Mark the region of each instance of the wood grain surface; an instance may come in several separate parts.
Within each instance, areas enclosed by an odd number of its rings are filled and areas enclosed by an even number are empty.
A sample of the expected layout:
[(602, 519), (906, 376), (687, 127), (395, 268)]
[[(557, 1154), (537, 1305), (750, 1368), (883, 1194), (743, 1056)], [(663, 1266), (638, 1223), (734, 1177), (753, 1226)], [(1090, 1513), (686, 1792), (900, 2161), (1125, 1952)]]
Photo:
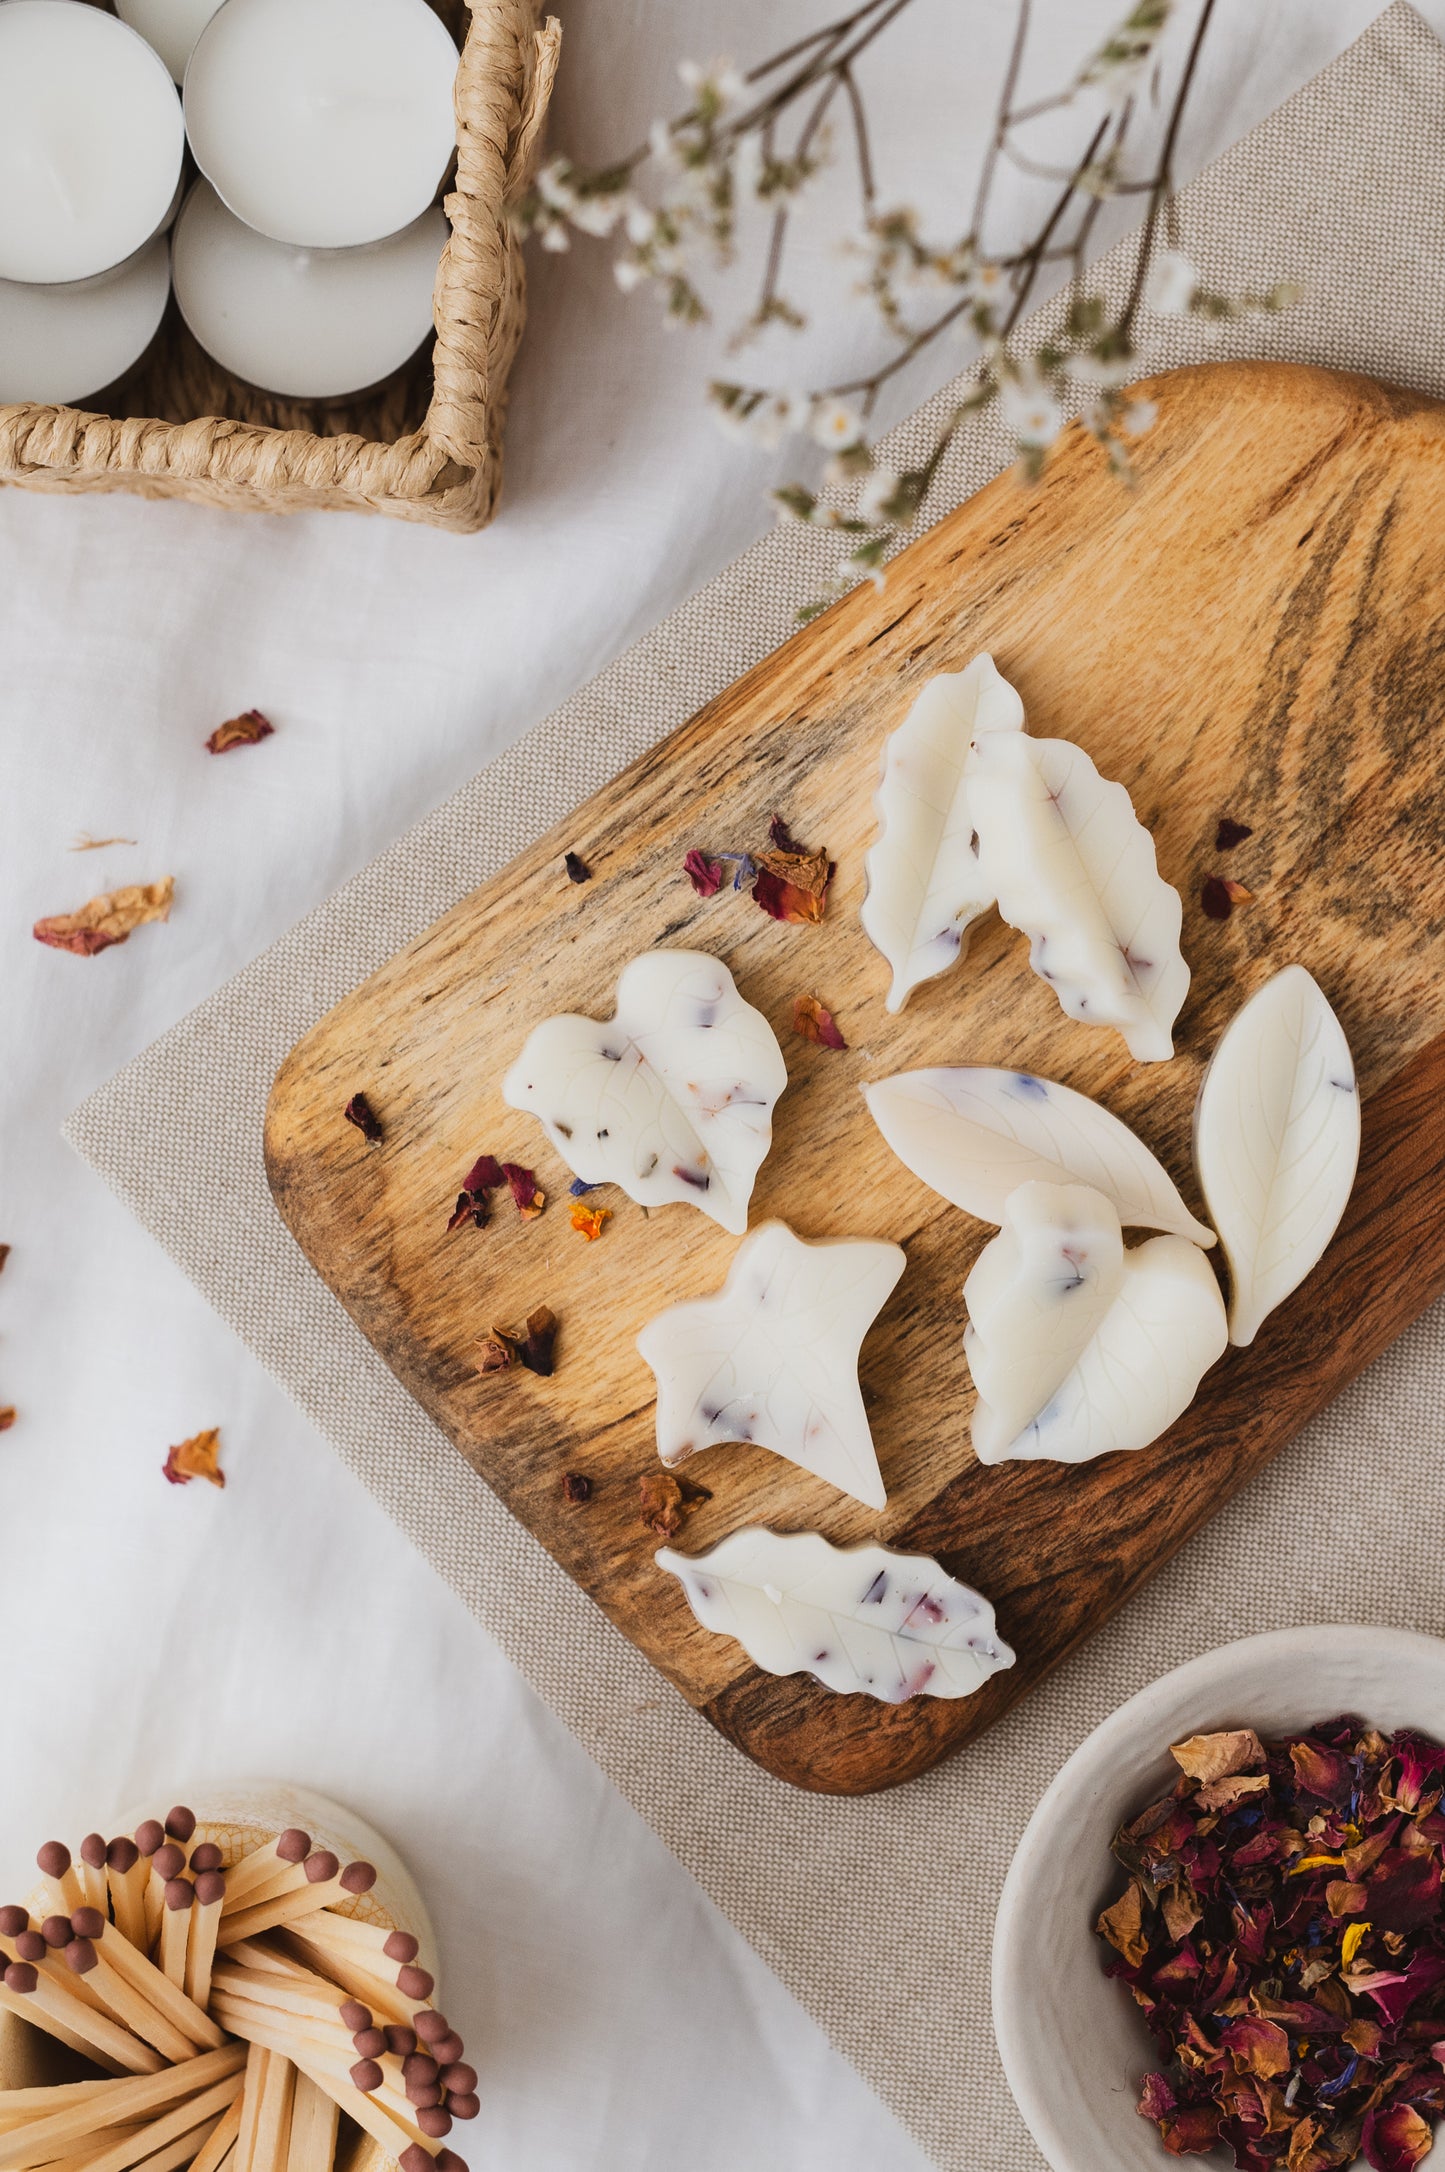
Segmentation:
[[(1131, 490), (1073, 433), (1033, 488), (1004, 476), (911, 545), (888, 572), (801, 632), (381, 969), (297, 1045), (273, 1088), (265, 1144), (273, 1194), (306, 1253), (406, 1385), (510, 1507), (634, 1642), (740, 1749), (803, 1788), (858, 1793), (906, 1780), (978, 1735), (1117, 1606), (1444, 1287), (1445, 1033), (1445, 408), (1368, 381), (1285, 364), (1223, 364), (1163, 375)], [(585, 1244), (567, 1222), (567, 1172), (531, 1120), (503, 1106), (497, 1085), (533, 1023), (558, 1010), (608, 1015), (618, 969), (657, 943), (713, 950), (775, 1026), (791, 1073), (753, 1199), (753, 1222), (779, 1214), (803, 1235), (891, 1237), (906, 1246), (909, 1268), (863, 1348), (862, 1380), (890, 1501), (876, 1515), (755, 1446), (708, 1450), (679, 1474), (707, 1489), (674, 1544), (697, 1553), (745, 1522), (926, 1551), (992, 1599), (1019, 1664), (969, 1700), (888, 1707), (756, 1671), (738, 1646), (697, 1626), (639, 1514), (639, 1479), (656, 1471), (652, 1377), (635, 1350), (636, 1332), (661, 1306), (721, 1284), (734, 1241), (685, 1206), (646, 1214), (614, 1191), (604, 1237)], [(1017, 1064), (1091, 1093), (1137, 1128), (1198, 1208), (1188, 1149), (1201, 1066), (1239, 1003), (1289, 961), (1310, 968), (1344, 1019), (1365, 1094), (1364, 1162), (1345, 1225), (1320, 1270), (1244, 1352), (1228, 1352), (1183, 1420), (1152, 1448), (1083, 1465), (977, 1465), (970, 1448), (961, 1284), (988, 1232), (904, 1172), (871, 1125), (859, 1083), (929, 1063)], [(964, 965), (885, 1015), (886, 968), (857, 923), (880, 748), (926, 679), (986, 648), (1022, 692), (1033, 733), (1071, 737), (1128, 789), (1185, 904), (1183, 946), (1194, 977), (1169, 1065), (1136, 1066), (1116, 1034), (1065, 1020), (1016, 935), (990, 918)], [(822, 926), (776, 925), (743, 894), (698, 900), (680, 871), (684, 853), (759, 847), (773, 809), (839, 865)], [(498, 1200), (491, 1227), (445, 1232), (462, 1175), (483, 1150), (533, 1166), (551, 1198), (532, 1223)], [(554, 1377), (476, 1372), (479, 1339), (545, 1303), (561, 1320)], [(844, 1053), (804, 1044), (790, 1026), (797, 994), (820, 995), (848, 1036)], [(1218, 872), (1255, 893), (1223, 923), (1200, 911), (1201, 884)], [(386, 1136), (371, 1147), (341, 1114), (356, 1090), (368, 1093)], [(1213, 843), (1224, 814), (1254, 831), (1227, 855)], [(564, 1471), (594, 1480), (586, 1504), (562, 1498)], [(570, 847), (594, 873), (574, 887), (561, 862)]]

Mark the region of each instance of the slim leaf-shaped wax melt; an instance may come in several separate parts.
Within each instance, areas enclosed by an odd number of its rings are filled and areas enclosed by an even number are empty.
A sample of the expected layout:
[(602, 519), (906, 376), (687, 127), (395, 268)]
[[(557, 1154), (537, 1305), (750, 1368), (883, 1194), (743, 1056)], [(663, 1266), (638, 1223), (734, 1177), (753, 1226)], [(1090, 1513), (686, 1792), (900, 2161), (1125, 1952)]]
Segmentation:
[(1138, 822), (1125, 787), (1103, 779), (1085, 752), (1069, 742), (993, 733), (977, 741), (969, 791), (980, 843), (980, 869), (1004, 920), (1030, 936), (1032, 966), (1053, 988), (1065, 1013), (1086, 1023), (1116, 1026), (1137, 1062), (1164, 1061), (1173, 1055), (1172, 1028), (1189, 988), (1190, 974), (1179, 949), (1182, 909), (1178, 893), (1159, 876), (1152, 837)]
[(1360, 1105), (1352, 1057), (1339, 1019), (1307, 970), (1293, 965), (1276, 974), (1243, 1006), (1224, 1033), (1205, 1073), (1195, 1114), (1195, 1158), (1201, 1189), (1217, 1226), (1230, 1272), (1229, 1334), (1237, 1346), (1251, 1343), (1265, 1317), (1298, 1286), (1323, 1254), (1343, 1214), (1355, 1178), (1360, 1142)]
[(965, 954), (969, 924), (994, 904), (994, 895), (980, 871), (970, 793), (974, 741), (986, 734), (1021, 732), (1024, 713), (1019, 695), (984, 652), (960, 672), (931, 678), (885, 745), (882, 777), (873, 801), (879, 824), (877, 839), (864, 860), (868, 891), (859, 915), (865, 932), (893, 970), (886, 1009), (900, 1011), (915, 987), (945, 971)]
[(711, 1296), (671, 1307), (651, 1320), (638, 1338), (638, 1349), (658, 1379), (657, 1438), (661, 1460), (672, 1467), (707, 1446), (747, 1442), (769, 1449), (875, 1509), (885, 1506), (886, 1496), (858, 1381), (858, 1360), (863, 1339), (903, 1272), (907, 1257), (898, 1245), (871, 1240), (802, 1241), (782, 1222), (768, 1222), (752, 1232), (738, 1249), (722, 1289)]
[(1228, 1342), (1224, 1306), (1214, 1275), (1199, 1248), (1176, 1235), (1157, 1236), (1131, 1252), (1124, 1250), (1118, 1214), (1109, 1199), (1091, 1187), (1025, 1183), (1006, 1201), (1000, 1234), (983, 1249), (963, 1289), (970, 1317), (964, 1344), (977, 1393), (971, 1440), (981, 1462), (1036, 1458), (1078, 1463), (1104, 1453), (1140, 1449), (1163, 1433), (1191, 1402), (1203, 1373), (1221, 1356)]
[(573, 1014), (552, 1017), (535, 1028), (501, 1086), (506, 1102), (537, 1117), (564, 1161), (587, 1184), (615, 1183), (642, 1206), (691, 1203), (735, 1235), (745, 1231), (753, 1183), (771, 1142), (772, 1108), (787, 1083), (786, 1065), (768, 1020), (741, 997), (725, 964), (709, 954), (660, 948), (632, 960), (618, 980), (615, 1016), (604, 1022)]
[(1015, 1654), (997, 1635), (993, 1608), (979, 1593), (949, 1577), (931, 1557), (896, 1553), (874, 1543), (840, 1550), (817, 1534), (784, 1535), (756, 1527), (734, 1532), (703, 1556), (686, 1557), (664, 1547), (655, 1557), (657, 1564), (679, 1578), (696, 1618), (706, 1627), (739, 1641), (757, 1666), (774, 1675), (808, 1673), (829, 1689), (898, 1704), (920, 1694), (952, 1699), (971, 1695), (994, 1673), (1014, 1665)]
[(988, 1223), (1002, 1224), (1006, 1199), (1022, 1183), (1036, 1181), (1088, 1184), (1111, 1200), (1122, 1226), (1162, 1229), (1207, 1247), (1215, 1242), (1213, 1233), (1191, 1214), (1165, 1169), (1128, 1127), (1094, 1101), (1072, 1089), (1028, 1073), (981, 1067), (927, 1068), (866, 1085), (861, 1089), (880, 1132), (903, 1164), (947, 1200)]

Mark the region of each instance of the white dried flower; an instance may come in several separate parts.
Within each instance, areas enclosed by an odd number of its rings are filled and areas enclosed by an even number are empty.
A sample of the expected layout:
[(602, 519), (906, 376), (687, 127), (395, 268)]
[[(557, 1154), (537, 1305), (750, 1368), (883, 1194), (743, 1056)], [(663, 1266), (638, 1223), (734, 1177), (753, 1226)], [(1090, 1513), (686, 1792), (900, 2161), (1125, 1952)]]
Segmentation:
[(1120, 419), (1121, 427), (1127, 434), (1139, 436), (1154, 427), (1158, 413), (1157, 405), (1153, 400), (1138, 399), (1129, 403), (1124, 409)]
[(861, 566), (851, 554), (838, 562), (835, 578), (850, 585), (866, 578), (879, 593), (886, 587), (882, 569), (876, 566)]
[(648, 145), (651, 156), (661, 164), (670, 165), (676, 161), (676, 144), (670, 124), (665, 119), (655, 119), (648, 130)]
[(568, 168), (562, 159), (551, 159), (538, 171), (535, 183), (536, 193), (543, 203), (554, 210), (570, 213), (576, 201), (575, 193), (568, 178)]
[(897, 472), (882, 466), (875, 466), (865, 479), (859, 491), (856, 503), (857, 514), (862, 520), (878, 523), (890, 518), (886, 509), (896, 496), (903, 480)]
[(605, 238), (614, 231), (624, 211), (624, 205), (620, 195), (600, 195), (578, 198), (570, 213), (572, 223), (578, 230), (594, 237)]
[(615, 281), (622, 292), (631, 293), (648, 280), (649, 274), (647, 267), (636, 258), (620, 258), (614, 262), (613, 269)]
[(1199, 285), (1198, 274), (1192, 262), (1182, 251), (1170, 249), (1164, 251), (1156, 258), (1150, 274), (1146, 295), (1148, 305), (1155, 313), (1165, 315), (1181, 315), (1187, 312)]
[(543, 249), (553, 253), (566, 253), (570, 247), (570, 239), (565, 225), (560, 220), (549, 220), (540, 227), (540, 239)]
[(645, 246), (653, 237), (657, 223), (656, 216), (649, 207), (631, 198), (627, 203), (624, 215), (624, 226), (627, 237), (636, 247)]
[(808, 424), (809, 433), (817, 443), (832, 451), (841, 451), (858, 443), (863, 433), (862, 421), (855, 410), (842, 400), (824, 398), (813, 403)]
[(684, 86), (698, 103), (706, 96), (714, 101), (720, 110), (727, 110), (745, 98), (747, 86), (741, 73), (729, 59), (719, 57), (704, 65), (684, 58), (678, 65), (678, 75)]
[(1063, 416), (1058, 404), (1043, 384), (1030, 376), (1004, 379), (999, 388), (1000, 406), (1006, 422), (1017, 443), (1026, 448), (1046, 448), (1056, 439), (1063, 425)]

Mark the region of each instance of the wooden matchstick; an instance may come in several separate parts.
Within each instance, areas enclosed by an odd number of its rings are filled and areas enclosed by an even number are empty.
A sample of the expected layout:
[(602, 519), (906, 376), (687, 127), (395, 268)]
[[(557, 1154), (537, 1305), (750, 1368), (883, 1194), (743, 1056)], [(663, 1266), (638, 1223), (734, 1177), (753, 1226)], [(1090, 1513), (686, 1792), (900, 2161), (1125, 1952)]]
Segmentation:
[(73, 1866), (69, 1849), (60, 1841), (48, 1841), (37, 1852), (36, 1862), (42, 1876), (42, 1885), (50, 1912), (67, 1916), (75, 1909), (87, 1904), (80, 1880)]
[[(217, 2172), (233, 2152), (240, 2131), (242, 2114), (242, 2102), (239, 2094), (224, 2113), (194, 2161), (191, 2172)], [(242, 2047), (235, 2047), (242, 2062), (247, 2055)]]
[(251, 2172), (284, 2172), (288, 2155), (294, 2091), (297, 2070), (289, 2058), (273, 2052), (265, 2067), (252, 2147)]
[(336, 2099), (301, 2070), (297, 2068), (292, 2110), (292, 2118), (285, 2172), (331, 2172), (335, 2153), (340, 2113)]
[(302, 1869), (303, 1882), (269, 1900), (263, 1899), (250, 1906), (224, 1916), (220, 1942), (227, 1946), (235, 1939), (253, 1937), (270, 1930), (296, 1924), (328, 1907), (332, 1901), (356, 1897), (372, 1888), (376, 1881), (375, 1867), (363, 1861), (355, 1861), (342, 1868), (330, 1851), (319, 1851), (308, 1857)]
[(163, 1907), (163, 1877), (158, 1883), (154, 1873), (154, 1858), (167, 1843), (163, 1824), (157, 1819), (147, 1819), (137, 1827), (134, 1838), (141, 1866), (137, 1873), (137, 1881), (141, 1892), (146, 1924), (146, 1936), (141, 1950), (151, 1954), (158, 1938)]
[(150, 1873), (145, 1900), (148, 1935), (148, 1951), (152, 1958), (158, 1958), (165, 1913), (165, 1886), (184, 1871), (186, 1859), (184, 1849), (176, 1841), (166, 1840), (150, 1856)]
[(97, 2053), (129, 2073), (155, 2073), (165, 2064), (158, 2052), (107, 2015), (81, 2001), (67, 1984), (59, 1982), (49, 1971), (28, 1961), (9, 1964), (4, 1973), (5, 2003), (25, 2019), (85, 2054)]
[(179, 2105), (143, 2127), (133, 2130), (129, 2138), (86, 2160), (91, 2172), (125, 2172), (185, 2135), (189, 2135), (218, 2119), (241, 2093), (245, 2071), (238, 2068), (199, 2095)]
[(135, 1992), (196, 2046), (217, 2049), (225, 2042), (224, 2031), (150, 1960), (114, 1931), (104, 1930), (100, 1933), (102, 1954)]
[(165, 1909), (162, 1917), (159, 1956), (161, 1970), (172, 1984), (184, 1990), (191, 1920), (196, 1892), (190, 1880), (178, 1875), (168, 1880), (164, 1888)]
[(234, 1910), (260, 1897), (262, 1891), (281, 1876), (299, 1868), (312, 1851), (310, 1836), (298, 1828), (287, 1828), (275, 1840), (251, 1851), (230, 1868), (227, 1879), (227, 1902)]
[(165, 2059), (176, 2063), (196, 2057), (197, 2046), (143, 1997), (107, 1959), (103, 1958), (93, 1939), (76, 1936), (65, 1949), (65, 1964), (76, 1976), (88, 1979), (90, 1988), (103, 2000), (107, 2009), (127, 2029), (153, 2047)]
[(109, 1902), (106, 1876), (107, 1844), (103, 1836), (93, 1831), (82, 1840), (75, 1870), (81, 1886), (85, 1905), (105, 1911)]
[(148, 2076), (105, 2082), (89, 2082), (55, 2090), (25, 2090), (12, 2093), (21, 2099), (67, 2099), (61, 2105), (40, 2101), (23, 2127), (0, 2136), (0, 2172), (16, 2172), (20, 2166), (44, 2163), (106, 2127), (138, 2125), (242, 2071), (247, 2054), (240, 2044), (228, 2044), (221, 2050)]
[(306, 1922), (304, 1918), (300, 1925), (275, 1934), (283, 1949), (317, 1972), (327, 1975), (358, 2000), (372, 2007), (389, 2023), (405, 2026), (411, 2022), (416, 2002), (410, 2001), (391, 1983), (354, 1964), (334, 1947), (321, 1947), (306, 1936)]
[[(134, 2168), (134, 2172), (178, 2172), (195, 2161), (215, 2131), (218, 2121), (211, 2121), (181, 2136), (162, 2149), (143, 2159)], [(71, 2172), (91, 2172), (91, 2160), (87, 2159), (82, 2164), (71, 2167)], [(46, 2172), (62, 2172), (62, 2168), (50, 2167)]]
[(206, 1864), (195, 1876), (195, 1904), (189, 1920), (189, 1937), (185, 1963), (184, 1986), (187, 1995), (197, 2007), (204, 2009), (208, 2004), (216, 1946), (224, 1902), (226, 1882), (223, 1872)]
[(107, 1846), (107, 1884), (111, 1910), (116, 1926), (122, 1937), (139, 1950), (145, 1950), (147, 1939), (144, 1894), (149, 1872), (133, 1840), (127, 1836), (119, 1836)]
[(349, 2115), (378, 2141), (395, 2162), (413, 2142), (424, 2147), (429, 2157), (438, 2155), (440, 2143), (426, 2138), (410, 2119), (411, 2108), (398, 2090), (363, 2091), (352, 2082), (344, 2057), (333, 2056), (310, 2042), (294, 2043), (282, 2030), (263, 2030), (259, 2024), (249, 2042), (286, 2058), (322, 2088), (334, 2094)]
[(239, 2129), (235, 2147), (236, 2172), (251, 2172), (254, 2144), (266, 2069), (271, 2056), (269, 2048), (250, 2042), (245, 2065)]
[(410, 1934), (359, 1921), (327, 1908), (295, 1926), (316, 1946), (339, 1951), (345, 1959), (395, 1986), (405, 2000), (417, 2005), (432, 1996), (436, 1980), (417, 1964), (418, 1941)]
[(326, 2023), (337, 2020), (346, 2001), (344, 1991), (299, 1972), (293, 1981), (237, 1965), (223, 1956), (213, 1971), (213, 1986), (216, 1992), (249, 1999), (256, 2004), (273, 2006), (279, 2014), (289, 2013)]

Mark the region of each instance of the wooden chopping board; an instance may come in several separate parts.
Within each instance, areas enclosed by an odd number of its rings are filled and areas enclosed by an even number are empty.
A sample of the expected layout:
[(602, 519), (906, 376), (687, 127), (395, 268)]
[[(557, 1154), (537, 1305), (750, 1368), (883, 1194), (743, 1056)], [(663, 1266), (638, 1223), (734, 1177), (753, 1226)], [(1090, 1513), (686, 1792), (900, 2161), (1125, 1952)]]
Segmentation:
[[(1169, 373), (1147, 388), (1159, 420), (1137, 446), (1138, 487), (1123, 488), (1077, 431), (1061, 444), (1037, 487), (1004, 476), (911, 545), (887, 573), (812, 623), (387, 964), (299, 1043), (275, 1081), (265, 1134), (268, 1172), (280, 1210), (315, 1266), (410, 1390), (520, 1519), (698, 1709), (765, 1768), (807, 1789), (859, 1793), (904, 1781), (978, 1735), (1091, 1632), (1445, 1286), (1445, 790), (1445, 406), (1364, 380), (1297, 366), (1229, 363)], [(604, 1237), (589, 1245), (568, 1224), (566, 1171), (530, 1119), (503, 1106), (497, 1086), (533, 1023), (559, 1010), (610, 1015), (616, 974), (631, 955), (659, 943), (715, 951), (776, 1029), (791, 1074), (751, 1207), (810, 1236), (886, 1236), (906, 1246), (909, 1268), (863, 1348), (862, 1380), (890, 1501), (877, 1515), (754, 1446), (711, 1449), (680, 1473), (708, 1490), (674, 1544), (696, 1553), (748, 1522), (927, 1552), (991, 1598), (1019, 1663), (970, 1699), (887, 1706), (755, 1670), (738, 1645), (698, 1627), (639, 1515), (639, 1478), (656, 1471), (652, 1379), (633, 1342), (653, 1312), (721, 1285), (735, 1240), (682, 1206), (647, 1214), (616, 1192)], [(971, 1454), (961, 1284), (988, 1233), (897, 1164), (867, 1116), (859, 1083), (926, 1064), (1023, 1066), (1092, 1094), (1135, 1127), (1198, 1206), (1188, 1151), (1201, 1067), (1238, 1004), (1289, 961), (1311, 969), (1345, 1022), (1366, 1096), (1364, 1161), (1347, 1219), (1323, 1266), (1245, 1352), (1230, 1351), (1169, 1435), (1137, 1455), (980, 1468)], [(1028, 965), (1026, 941), (990, 918), (962, 968), (918, 991), (900, 1018), (883, 1012), (886, 970), (857, 923), (880, 749), (924, 682), (987, 648), (1021, 691), (1033, 733), (1072, 738), (1129, 791), (1185, 904), (1183, 946), (1194, 977), (1170, 1065), (1133, 1065), (1118, 1035), (1069, 1022)], [(774, 924), (743, 894), (696, 899), (682, 857), (764, 845), (771, 810), (839, 863), (826, 920), (818, 928)], [(528, 1223), (502, 1198), (487, 1229), (445, 1230), (463, 1174), (483, 1150), (535, 1167), (550, 1204)], [(479, 1338), (546, 1303), (561, 1319), (555, 1376), (476, 1373)], [(848, 1036), (842, 1054), (803, 1043), (790, 1025), (797, 994), (820, 995)], [(1220, 872), (1255, 894), (1224, 923), (1202, 914), (1201, 883)], [(386, 1134), (371, 1147), (341, 1113), (355, 1091), (368, 1094)], [(1254, 832), (1227, 855), (1213, 841), (1225, 814)], [(563, 1500), (565, 1471), (593, 1479), (585, 1505)], [(593, 872), (574, 887), (561, 862), (571, 848)]]

